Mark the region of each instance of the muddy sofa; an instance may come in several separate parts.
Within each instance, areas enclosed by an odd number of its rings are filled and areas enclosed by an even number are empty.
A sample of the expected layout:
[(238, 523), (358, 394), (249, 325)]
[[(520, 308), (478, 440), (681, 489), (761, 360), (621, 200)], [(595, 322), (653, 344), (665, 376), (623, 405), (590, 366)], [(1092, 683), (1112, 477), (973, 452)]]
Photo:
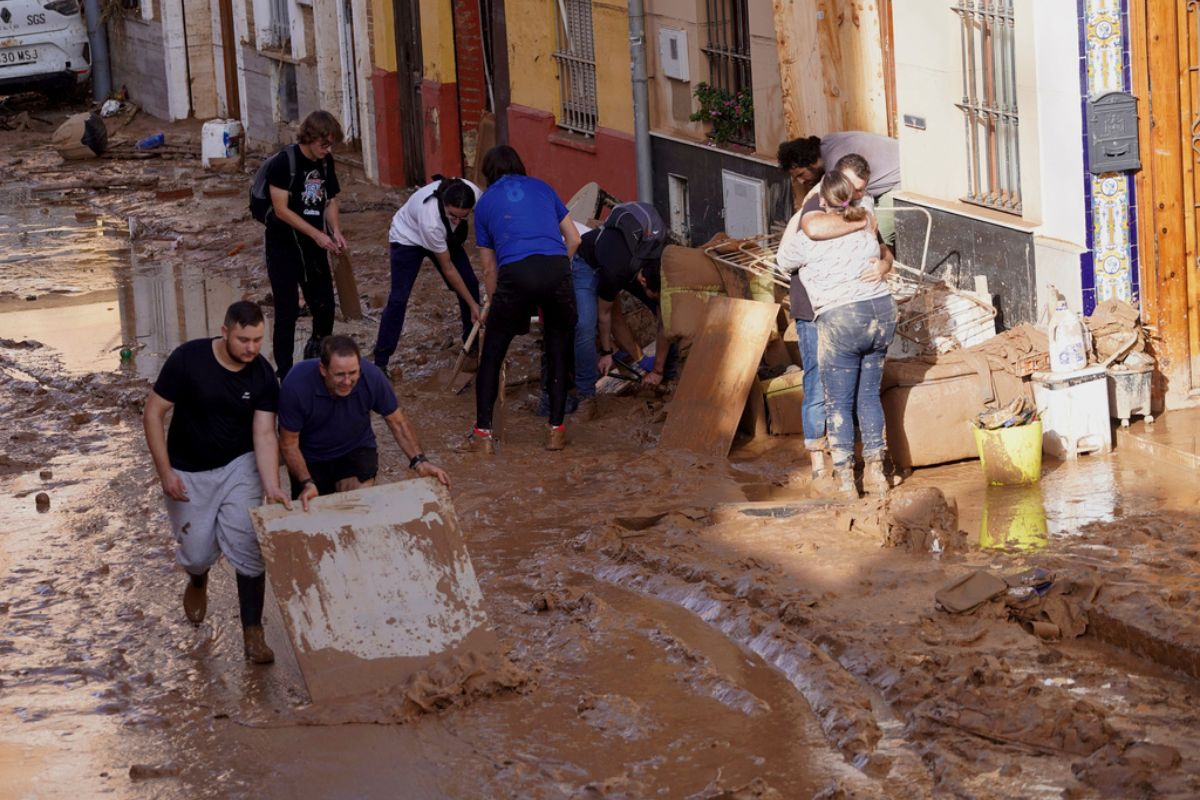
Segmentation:
[(881, 398), (885, 415), (888, 449), (894, 463), (901, 468), (931, 465), (978, 457), (970, 422), (986, 404), (1006, 404), (1019, 395), (1028, 393), (1027, 383), (1012, 373), (998, 368), (982, 356), (970, 356), (960, 351), (932, 362), (904, 359), (886, 361), (881, 389)]

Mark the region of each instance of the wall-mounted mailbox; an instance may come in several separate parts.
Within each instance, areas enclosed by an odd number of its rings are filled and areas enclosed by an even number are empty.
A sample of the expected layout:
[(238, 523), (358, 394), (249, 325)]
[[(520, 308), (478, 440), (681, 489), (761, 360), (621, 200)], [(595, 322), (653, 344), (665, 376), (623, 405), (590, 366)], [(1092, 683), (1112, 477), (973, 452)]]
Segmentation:
[(1113, 91), (1088, 99), (1088, 170), (1093, 174), (1113, 172), (1141, 170), (1138, 137), (1137, 112), (1137, 98), (1127, 93)]

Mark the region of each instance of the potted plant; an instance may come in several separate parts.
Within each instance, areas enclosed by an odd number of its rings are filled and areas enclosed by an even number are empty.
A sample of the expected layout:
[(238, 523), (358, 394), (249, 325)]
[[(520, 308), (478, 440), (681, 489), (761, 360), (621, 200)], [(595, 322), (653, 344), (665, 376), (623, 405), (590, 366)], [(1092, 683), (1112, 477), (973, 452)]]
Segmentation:
[(752, 134), (754, 118), (752, 92), (748, 87), (735, 93), (701, 82), (696, 86), (694, 94), (700, 105), (700, 109), (690, 115), (690, 120), (706, 122), (712, 125), (709, 135), (714, 143), (723, 144), (732, 141), (744, 141), (747, 136)]

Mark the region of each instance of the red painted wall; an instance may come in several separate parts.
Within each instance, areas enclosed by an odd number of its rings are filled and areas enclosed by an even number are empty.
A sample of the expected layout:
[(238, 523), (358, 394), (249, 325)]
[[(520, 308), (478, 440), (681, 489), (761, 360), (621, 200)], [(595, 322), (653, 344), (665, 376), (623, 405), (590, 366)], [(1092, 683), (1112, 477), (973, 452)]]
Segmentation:
[(375, 107), (375, 137), (379, 166), (379, 181), (381, 185), (399, 187), (405, 184), (404, 174), (405, 160), (403, 149), (402, 124), (399, 99), (399, 81), (395, 72), (376, 68), (372, 75), (372, 83)]
[(421, 86), (422, 111), (424, 128), (425, 168), (427, 181), (436, 173), (449, 177), (463, 175), (461, 130), (455, 84), (423, 80)]
[(459, 109), (463, 130), (475, 130), (486, 107), (486, 91), (482, 34), (478, 0), (453, 0), (456, 71)]
[(599, 127), (593, 139), (572, 134), (558, 128), (551, 112), (518, 105), (510, 105), (508, 111), (510, 144), (519, 152), (529, 174), (550, 183), (565, 203), (578, 189), (588, 182), (595, 181), (601, 188), (622, 201), (637, 200), (635, 141), (632, 135)]

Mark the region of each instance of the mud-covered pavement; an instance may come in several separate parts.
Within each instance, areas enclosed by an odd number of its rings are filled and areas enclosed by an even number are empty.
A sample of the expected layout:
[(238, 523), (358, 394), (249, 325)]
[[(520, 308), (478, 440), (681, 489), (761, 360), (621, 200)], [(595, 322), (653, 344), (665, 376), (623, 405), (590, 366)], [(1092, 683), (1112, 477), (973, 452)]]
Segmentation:
[[(558, 455), (541, 450), (542, 423), (525, 406), (537, 350), (526, 340), (511, 368), (505, 445), (494, 461), (453, 451), (473, 418), (473, 398), (441, 393), (439, 372), (453, 362), (458, 309), (430, 266), (420, 276), (396, 361), (405, 367), (398, 393), (428, 452), (451, 471), (455, 504), (495, 627), (515, 668), (471, 697), (426, 686), (427, 713), (402, 713), (386, 703), (311, 715), (277, 615), (267, 618), (268, 639), (281, 658), (272, 668), (251, 667), (242, 660), (231, 572), (214, 572), (208, 621), (188, 625), (178, 601), (183, 586), (140, 428), (141, 400), (165, 353), (183, 340), (214, 333), (230, 300), (270, 296), (259, 252), (261, 229), (245, 212), (247, 176), (204, 173), (195, 158), (62, 164), (37, 132), (0, 132), (0, 159), (15, 196), (0, 227), (0, 414), (4, 420), (0, 480), (6, 520), (0, 548), (0, 795), (18, 797), (407, 797), (416, 798), (1194, 797), (1200, 794), (1197, 488), (1194, 476), (1129, 453), (1049, 465), (1037, 488), (986, 489), (975, 462), (917, 472), (905, 492), (936, 486), (958, 503), (958, 524), (934, 537), (884, 524), (872, 503), (829, 503), (803, 481), (801, 447), (782, 438), (740, 446), (729, 462), (660, 452), (653, 447), (670, 402), (656, 396), (603, 397), (599, 419), (569, 423), (570, 445)], [(368, 315), (377, 312), (387, 291), (386, 229), (401, 195), (343, 177), (343, 217)], [(1053, 577), (1051, 589), (1031, 603), (1009, 593), (961, 616), (934, 609), (934, 591), (976, 568), (1004, 577), (1037, 567)], [(41, 191), (79, 178), (158, 178), (158, 185), (137, 189)], [(405, 459), (381, 438), (382, 481), (406, 478)], [(140, 117), (115, 134), (136, 138), (164, 127)], [(377, 322), (337, 323), (369, 347)], [(169, 139), (200, 141), (195, 125), (167, 127)]]

